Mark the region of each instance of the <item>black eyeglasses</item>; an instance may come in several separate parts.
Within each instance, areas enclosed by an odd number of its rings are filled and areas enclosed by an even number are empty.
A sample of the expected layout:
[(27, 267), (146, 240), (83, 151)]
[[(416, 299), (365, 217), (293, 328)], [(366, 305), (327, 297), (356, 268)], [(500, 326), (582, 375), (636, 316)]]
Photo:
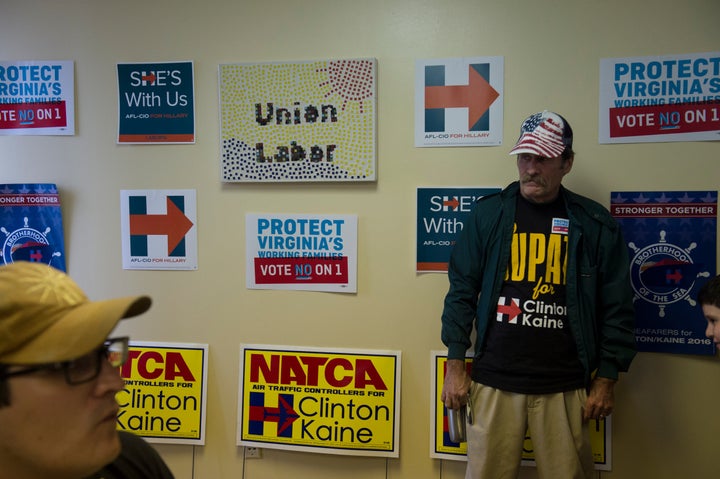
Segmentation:
[(122, 366), (128, 358), (129, 337), (118, 337), (108, 339), (97, 349), (81, 357), (67, 361), (49, 363), (33, 366), (10, 372), (0, 370), (0, 380), (14, 376), (24, 375), (46, 370), (55, 371), (63, 371), (65, 379), (68, 385), (76, 385), (92, 381), (99, 376), (103, 361), (108, 361), (114, 369)]

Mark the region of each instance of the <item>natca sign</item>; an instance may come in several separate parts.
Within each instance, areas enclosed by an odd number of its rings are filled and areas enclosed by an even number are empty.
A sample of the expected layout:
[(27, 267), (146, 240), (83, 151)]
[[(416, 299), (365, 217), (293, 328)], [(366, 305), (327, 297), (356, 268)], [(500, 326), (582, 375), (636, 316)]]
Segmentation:
[(207, 374), (208, 344), (198, 344), (131, 342), (128, 359), (120, 370), (125, 386), (116, 396), (120, 409), (117, 421), (118, 429), (129, 431), (146, 438), (149, 442), (191, 444), (204, 444)]
[(355, 351), (256, 345), (243, 345), (241, 349), (239, 402), (237, 440), (237, 445), (348, 455), (399, 457), (399, 409), (400, 351)]

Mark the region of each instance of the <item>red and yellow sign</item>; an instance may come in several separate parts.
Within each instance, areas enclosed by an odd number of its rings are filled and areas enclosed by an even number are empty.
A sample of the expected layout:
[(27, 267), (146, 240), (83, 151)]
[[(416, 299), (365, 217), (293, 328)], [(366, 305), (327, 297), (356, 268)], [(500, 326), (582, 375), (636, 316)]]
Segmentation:
[(131, 342), (128, 360), (120, 369), (125, 385), (124, 389), (117, 393), (116, 397), (121, 409), (118, 418), (118, 429), (130, 431), (147, 439), (151, 442), (163, 443), (204, 444), (208, 345), (197, 344)]
[[(432, 363), (432, 407), (431, 430), (433, 434), (431, 444), (431, 457), (443, 459), (460, 460), (466, 460), (467, 443), (454, 443), (449, 439), (447, 417), (445, 408), (441, 400), (441, 394), (443, 386), (447, 357), (444, 352), (433, 351), (431, 355)], [(601, 421), (590, 420), (590, 438), (596, 470), (611, 470), (611, 418), (606, 418)], [(530, 466), (534, 465), (534, 452), (530, 433), (527, 431), (523, 447), (522, 464)], [(469, 373), (472, 363), (472, 358), (466, 358), (466, 364)]]
[(400, 351), (356, 351), (252, 345), (243, 345), (241, 351), (237, 445), (282, 449), (290, 449), (329, 454), (399, 457), (399, 411)]

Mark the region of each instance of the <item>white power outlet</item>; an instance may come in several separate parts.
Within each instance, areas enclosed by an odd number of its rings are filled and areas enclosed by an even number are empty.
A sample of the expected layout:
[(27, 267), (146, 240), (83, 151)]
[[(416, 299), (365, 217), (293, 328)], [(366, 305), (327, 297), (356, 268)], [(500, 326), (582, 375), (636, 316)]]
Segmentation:
[(245, 446), (245, 458), (253, 459), (257, 458), (258, 459), (262, 457), (262, 453), (260, 448), (256, 447), (249, 446)]

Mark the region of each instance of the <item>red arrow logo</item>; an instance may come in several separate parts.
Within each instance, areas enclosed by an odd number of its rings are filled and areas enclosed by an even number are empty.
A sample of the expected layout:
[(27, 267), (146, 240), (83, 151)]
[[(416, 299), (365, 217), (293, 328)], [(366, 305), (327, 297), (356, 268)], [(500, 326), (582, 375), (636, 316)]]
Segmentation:
[(497, 311), (500, 314), (504, 315), (508, 315), (508, 321), (510, 322), (522, 312), (516, 299), (512, 298), (510, 302), (510, 305), (506, 305), (498, 304)]
[(130, 223), (130, 235), (162, 235), (167, 236), (168, 246), (168, 255), (172, 252), (183, 239), (188, 231), (193, 227), (193, 224), (175, 204), (170, 198), (166, 198), (167, 214), (129, 215)]
[(294, 411), (292, 407), (282, 395), (278, 395), (278, 408), (268, 407), (263, 407), (263, 421), (275, 422), (278, 424), (277, 429), (278, 436), (293, 424), (299, 417), (298, 413)]
[(469, 70), (469, 85), (431, 86), (425, 86), (425, 109), (442, 108), (452, 108), (465, 107), (469, 109), (468, 120), (468, 130), (484, 115), (495, 100), (499, 97), (499, 93), (471, 66), (468, 66)]
[(447, 200), (443, 201), (443, 206), (448, 206), (452, 208), (454, 210), (456, 210), (459, 204), (459, 202), (455, 196), (451, 200)]
[(151, 83), (149, 84), (154, 84), (156, 79), (156, 75), (153, 73), (150, 74), (141, 76), (141, 80), (144, 81)]

